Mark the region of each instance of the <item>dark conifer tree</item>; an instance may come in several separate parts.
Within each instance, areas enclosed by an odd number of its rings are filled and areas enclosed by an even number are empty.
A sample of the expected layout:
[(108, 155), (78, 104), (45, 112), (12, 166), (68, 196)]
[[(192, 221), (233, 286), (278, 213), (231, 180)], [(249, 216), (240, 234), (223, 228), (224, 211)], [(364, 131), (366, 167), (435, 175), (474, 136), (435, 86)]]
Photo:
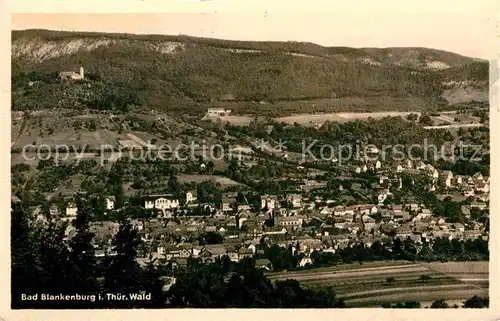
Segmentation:
[(147, 300), (140, 308), (166, 308), (166, 295), (163, 290), (163, 283), (160, 278), (160, 273), (158, 269), (151, 261), (144, 269), (142, 273), (142, 283), (143, 289), (146, 294), (151, 294), (151, 300)]
[[(104, 285), (104, 289), (106, 293), (115, 293), (126, 294), (139, 293), (143, 291), (143, 287), (141, 283), (143, 274), (139, 263), (136, 261), (137, 251), (140, 241), (137, 235), (137, 230), (133, 228), (128, 219), (122, 219), (119, 230), (113, 240), (113, 256), (108, 257), (106, 265)], [(116, 301), (110, 302), (110, 307), (125, 308), (137, 307), (141, 302), (126, 301)]]
[(39, 267), (35, 249), (35, 236), (31, 229), (30, 218), (19, 203), (12, 204), (11, 217), (11, 294), (12, 300), (11, 302), (12, 308), (27, 308), (30, 303), (25, 301), (21, 301), (21, 294), (33, 294), (39, 292), (40, 288), (38, 282), (38, 277)]
[[(39, 282), (43, 288), (43, 292), (52, 294), (67, 293), (69, 289), (67, 288), (72, 268), (69, 261), (69, 250), (65, 242), (65, 229), (67, 225), (54, 222), (50, 222), (40, 233), (38, 245), (38, 257), (41, 269), (40, 268)], [(49, 305), (54, 302), (48, 301)]]
[[(98, 272), (97, 269), (97, 264), (92, 243), (94, 235), (90, 230), (90, 222), (92, 215), (92, 209), (86, 202), (82, 200), (80, 196), (77, 196), (76, 206), (78, 210), (76, 219), (72, 223), (75, 228), (75, 234), (69, 241), (70, 254), (69, 257), (69, 263), (71, 267), (68, 277), (67, 289), (68, 293), (93, 294), (99, 292), (100, 288), (97, 279)], [(82, 301), (75, 304), (83, 307), (91, 303)]]

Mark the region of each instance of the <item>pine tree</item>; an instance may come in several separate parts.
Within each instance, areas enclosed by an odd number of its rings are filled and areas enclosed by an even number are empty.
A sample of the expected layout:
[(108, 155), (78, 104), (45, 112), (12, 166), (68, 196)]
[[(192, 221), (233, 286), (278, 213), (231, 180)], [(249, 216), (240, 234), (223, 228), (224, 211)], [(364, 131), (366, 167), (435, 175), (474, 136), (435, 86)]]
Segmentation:
[[(136, 260), (137, 252), (137, 248), (140, 243), (136, 230), (135, 230), (128, 219), (124, 219), (121, 223), (118, 231), (113, 240), (113, 250), (116, 254), (108, 258), (106, 266), (104, 288), (106, 293), (132, 294), (141, 292), (143, 288), (141, 284), (142, 274), (141, 268)], [(128, 308), (137, 307), (140, 302), (126, 301), (111, 301), (109, 306), (119, 308)]]
[(145, 304), (140, 307), (142, 308), (166, 308), (166, 295), (163, 291), (163, 283), (160, 279), (160, 273), (153, 263), (154, 262), (150, 262), (142, 272), (142, 281), (143, 289), (146, 293), (151, 294), (151, 300), (143, 303)]
[[(39, 277), (39, 281), (45, 293), (51, 293), (55, 294), (67, 292), (67, 286), (69, 278), (69, 272), (72, 268), (69, 263), (69, 250), (64, 241), (66, 224), (62, 225), (51, 221), (40, 233), (38, 244), (38, 258), (40, 266)], [(50, 301), (46, 303), (54, 303)]]
[(12, 300), (11, 302), (12, 308), (23, 308), (32, 307), (31, 302), (27, 301), (21, 301), (21, 294), (33, 294), (39, 292), (38, 276), (39, 267), (35, 249), (35, 235), (31, 232), (30, 217), (23, 209), (20, 203), (12, 204), (11, 219), (11, 294)]
[[(70, 249), (69, 262), (71, 266), (71, 270), (69, 274), (68, 285), (66, 288), (69, 293), (79, 293), (81, 294), (90, 293), (94, 294), (100, 290), (97, 280), (97, 264), (94, 253), (94, 249), (92, 245), (92, 241), (94, 234), (90, 232), (89, 226), (92, 213), (91, 207), (78, 196), (76, 203), (78, 211), (77, 216), (73, 224), (76, 230), (75, 235), (70, 239), (69, 244)], [(86, 306), (89, 302), (82, 301), (75, 304)]]

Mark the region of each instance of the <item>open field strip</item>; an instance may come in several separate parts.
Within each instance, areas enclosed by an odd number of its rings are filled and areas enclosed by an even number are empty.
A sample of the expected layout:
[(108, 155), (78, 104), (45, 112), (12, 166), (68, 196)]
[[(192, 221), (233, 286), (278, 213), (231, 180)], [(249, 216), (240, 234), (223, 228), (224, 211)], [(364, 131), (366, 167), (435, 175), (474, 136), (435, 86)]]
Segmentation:
[(461, 282), (471, 285), (479, 289), (489, 290), (489, 261), (473, 261), (471, 262), (431, 262), (433, 263), (421, 262), (422, 265), (442, 274), (456, 279)]
[[(432, 286), (451, 285), (459, 285), (466, 286), (463, 284), (459, 283), (458, 284), (456, 280), (447, 278), (436, 278), (425, 283), (416, 282), (418, 281), (416, 279), (408, 280), (403, 280), (399, 282), (395, 282), (390, 285), (384, 282), (377, 282), (361, 284), (349, 284), (343, 285), (333, 284), (331, 285), (337, 294), (341, 297), (346, 297), (344, 298), (355, 296), (357, 292), (355, 291), (374, 291), (370, 294), (377, 294), (379, 290), (385, 290), (389, 291), (393, 289), (402, 288), (408, 289), (408, 291), (413, 291), (420, 288)], [(330, 286), (328, 284), (320, 286)]]
[(419, 112), (361, 112), (357, 113), (329, 113), (307, 114), (298, 114), (290, 116), (276, 118), (276, 120), (282, 122), (290, 124), (296, 123), (300, 124), (317, 123), (322, 123), (326, 121), (347, 122), (357, 120), (365, 120), (369, 118), (378, 119), (376, 118), (391, 117), (405, 117), (411, 114), (415, 114), (419, 115)]
[(488, 274), (446, 274), (457, 279), (464, 282), (474, 282), (489, 281), (489, 277)]
[(411, 114), (416, 114), (420, 116), (420, 112), (399, 112), (393, 111), (395, 112), (377, 112), (355, 113), (337, 113), (338, 116), (347, 121), (362, 119), (374, 118), (374, 119), (378, 118), (389, 117), (405, 117)]
[(455, 123), (454, 118), (453, 118), (449, 116), (442, 115), (438, 116), (435, 116), (431, 118), (435, 118), (435, 119), (450, 123)]
[[(403, 277), (407, 275), (417, 278), (421, 275), (428, 274), (426, 269), (416, 267), (418, 268), (403, 270), (388, 270), (381, 273), (377, 273), (375, 274), (370, 271), (359, 273), (358, 272), (338, 274), (334, 274), (326, 275), (328, 274), (305, 276), (300, 278), (292, 277), (305, 284), (310, 282), (319, 281), (348, 280), (352, 283), (358, 281), (368, 280), (373, 279), (371, 280), (379, 279), (385, 281), (389, 277)], [(272, 279), (273, 280), (283, 280), (288, 279), (291, 277), (286, 278)]]
[[(386, 117), (405, 117), (411, 114), (415, 114), (420, 115), (420, 112), (400, 112), (394, 111), (392, 112), (358, 112), (346, 113), (348, 112), (340, 113), (313, 113), (315, 114), (308, 113), (296, 114), (288, 116), (273, 118), (279, 122), (283, 122), (289, 124), (297, 123), (303, 125), (308, 125), (312, 123), (323, 123), (326, 121), (330, 121), (342, 123), (357, 120), (365, 120), (369, 118), (376, 119)], [(201, 119), (206, 120), (228, 122), (234, 125), (244, 126), (248, 126), (255, 117), (251, 116), (243, 115), (213, 116), (206, 116)]]
[(384, 289), (366, 290), (348, 293), (339, 296), (343, 298), (344, 300), (349, 301), (356, 299), (364, 298), (368, 297), (369, 299), (375, 295), (378, 297), (382, 295), (390, 294), (414, 292), (419, 292), (424, 291), (428, 293), (433, 292), (452, 289), (475, 289), (473, 286), (465, 284), (445, 284), (443, 285), (434, 285), (416, 286), (408, 288), (406, 287), (393, 287)]
[(463, 128), (469, 128), (482, 127), (486, 126), (484, 124), (476, 123), (472, 123), (470, 124), (460, 124), (446, 125), (426, 126), (422, 127), (425, 129), (433, 130), (434, 129), (444, 129)]
[(367, 269), (362, 269), (351, 271), (342, 271), (337, 272), (333, 271), (331, 272), (310, 274), (294, 275), (285, 275), (277, 277), (275, 276), (270, 277), (270, 279), (277, 280), (288, 279), (292, 278), (300, 281), (329, 278), (354, 278), (362, 276), (368, 276), (373, 277), (373, 273), (380, 274), (380, 273), (387, 274), (401, 273), (416, 272), (420, 272), (422, 273), (428, 271), (428, 269), (424, 267), (416, 266), (405, 267), (404, 265), (400, 267), (379, 268)]
[(268, 278), (272, 278), (282, 276), (292, 277), (303, 275), (308, 275), (316, 273), (333, 272), (349, 271), (364, 270), (376, 268), (382, 269), (390, 267), (405, 266), (417, 266), (420, 265), (412, 262), (399, 260), (400, 261), (382, 261), (366, 262), (362, 264), (356, 263), (347, 264), (343, 264), (335, 266), (324, 267), (298, 271), (282, 272), (275, 272), (267, 273)]
[(375, 262), (368, 262), (361, 264), (357, 263), (351, 264), (344, 264), (336, 266), (297, 271), (270, 273), (267, 274), (268, 278), (273, 279), (299, 279), (306, 276), (317, 275), (323, 274), (329, 277), (343, 273), (369, 272), (386, 273), (392, 272), (385, 272), (389, 269), (405, 269), (418, 267), (423, 270), (433, 271), (439, 273), (443, 273), (455, 278), (476, 278), (482, 278), (487, 279), (488, 275), (488, 261), (457, 262), (431, 262), (433, 263), (421, 262), (415, 263), (407, 261), (379, 261)]
[(423, 289), (419, 292), (411, 292), (407, 290), (403, 292), (384, 295), (379, 296), (373, 295), (366, 297), (347, 300), (346, 303), (350, 308), (356, 306), (356, 303), (365, 302), (386, 302), (390, 303), (410, 301), (420, 301), (424, 300), (427, 301), (440, 299), (449, 300), (462, 300), (464, 301), (475, 295), (482, 296), (487, 296), (488, 292), (482, 289), (470, 288), (465, 289), (461, 288), (456, 288), (451, 290), (441, 289), (437, 289), (431, 290)]
[(193, 174), (182, 174), (178, 176), (178, 181), (182, 183), (195, 182), (199, 183), (205, 181), (213, 181), (217, 183), (219, 183), (224, 186), (241, 185), (241, 184), (227, 177), (213, 175)]
[(423, 271), (425, 272), (413, 273), (386, 274), (380, 275), (370, 275), (359, 277), (354, 278), (350, 277), (329, 278), (312, 280), (301, 280), (301, 283), (306, 286), (313, 285), (317, 285), (319, 286), (328, 283), (340, 285), (364, 285), (371, 284), (386, 283), (387, 278), (392, 277), (396, 280), (393, 283), (405, 281), (409, 281), (416, 282), (422, 275), (426, 275), (430, 277), (434, 280), (450, 279), (456, 281), (456, 279), (445, 275), (441, 275), (436, 273), (430, 273)]
[(224, 116), (220, 117), (220, 120), (223, 122), (228, 122), (233, 125), (242, 126), (248, 126), (254, 118), (249, 116), (242, 116), (233, 115), (229, 116)]
[(428, 267), (439, 272), (451, 274), (449, 273), (453, 273), (458, 274), (463, 273), (467, 274), (471, 273), (475, 274), (478, 273), (489, 273), (489, 261), (470, 261), (468, 262), (433, 262), (429, 263), (425, 262), (419, 263), (420, 264)]

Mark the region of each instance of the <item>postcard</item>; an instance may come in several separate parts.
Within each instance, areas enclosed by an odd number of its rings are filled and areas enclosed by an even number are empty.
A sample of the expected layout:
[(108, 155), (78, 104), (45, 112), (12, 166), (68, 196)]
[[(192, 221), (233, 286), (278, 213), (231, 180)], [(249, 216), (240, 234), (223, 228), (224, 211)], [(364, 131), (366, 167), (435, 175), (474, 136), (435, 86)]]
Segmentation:
[(280, 311), (296, 318), (335, 316), (370, 319), (398, 318), (436, 317), (490, 319), (496, 316), (493, 301), (495, 236), (490, 231), (490, 212), (494, 210), (496, 187), (492, 155), (496, 114), (493, 79), (497, 76), (494, 1), (398, 3), (394, 1), (313, 2), (303, 11), (293, 1), (289, 8), (255, 3), (252, 10), (226, 10), (217, 2), (200, 2), (200, 12), (53, 12), (12, 12), (10, 23), (10, 80), (10, 162), (9, 166), (10, 234), (8, 309), (14, 318), (27, 315), (35, 319), (49, 312), (72, 319), (102, 310), (128, 317), (139, 311), (148, 318), (196, 313), (229, 313), (267, 318)]

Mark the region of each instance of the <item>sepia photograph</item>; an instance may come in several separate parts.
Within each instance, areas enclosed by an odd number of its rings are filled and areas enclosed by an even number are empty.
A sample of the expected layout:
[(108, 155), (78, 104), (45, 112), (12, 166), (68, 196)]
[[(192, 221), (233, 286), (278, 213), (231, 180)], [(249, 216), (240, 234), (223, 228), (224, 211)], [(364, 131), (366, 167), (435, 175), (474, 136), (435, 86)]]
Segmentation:
[(176, 309), (180, 308), (327, 309), (373, 308), (378, 309), (489, 309), (490, 213), (490, 63), (497, 55), (491, 10), (496, 8), (493, 0), (461, 5), (448, 11), (425, 0), (419, 12), (392, 9), (381, 2), (363, 9), (355, 6), (293, 13), (270, 11), (231, 13), (224, 12), (144, 14), (14, 13), (11, 22), (11, 127), (10, 150), (11, 212), (10, 217), (11, 309)]

